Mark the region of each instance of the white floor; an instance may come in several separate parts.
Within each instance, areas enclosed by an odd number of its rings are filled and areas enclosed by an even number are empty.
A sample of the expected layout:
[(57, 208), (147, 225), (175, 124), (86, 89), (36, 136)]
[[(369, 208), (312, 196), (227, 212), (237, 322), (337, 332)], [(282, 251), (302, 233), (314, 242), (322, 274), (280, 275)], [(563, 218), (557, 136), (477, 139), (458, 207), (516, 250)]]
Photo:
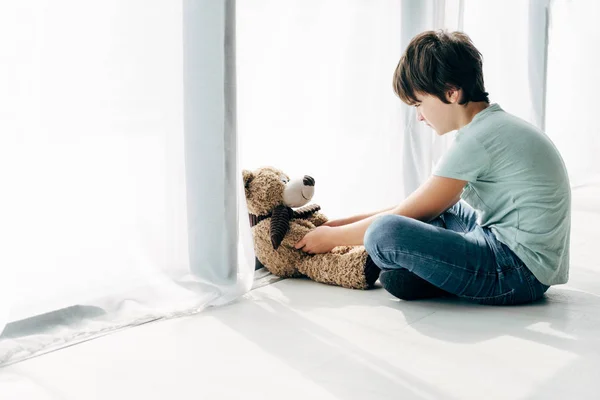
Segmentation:
[(117, 333), (23, 362), (0, 370), (0, 399), (115, 399), (413, 399), (600, 399), (600, 262), (597, 257), (600, 240), (600, 191), (588, 191), (577, 197), (577, 210), (574, 215), (572, 268), (570, 284), (551, 288), (545, 300), (533, 305), (513, 307), (486, 307), (450, 299), (413, 302), (395, 300), (382, 289), (363, 292), (337, 288), (300, 280), (284, 280), (252, 291), (235, 304), (206, 311), (197, 316), (150, 324)]

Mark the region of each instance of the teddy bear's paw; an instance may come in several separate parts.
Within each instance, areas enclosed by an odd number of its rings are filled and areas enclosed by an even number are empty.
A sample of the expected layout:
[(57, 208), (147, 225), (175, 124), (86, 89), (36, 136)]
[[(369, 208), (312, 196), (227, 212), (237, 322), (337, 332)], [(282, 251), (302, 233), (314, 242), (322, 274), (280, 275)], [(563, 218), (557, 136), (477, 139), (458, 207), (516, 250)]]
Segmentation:
[(354, 248), (351, 246), (337, 246), (331, 250), (331, 253), (336, 254), (345, 254), (350, 252)]
[(372, 288), (379, 277), (381, 270), (373, 261), (369, 255), (367, 257), (364, 269), (365, 276), (367, 288)]

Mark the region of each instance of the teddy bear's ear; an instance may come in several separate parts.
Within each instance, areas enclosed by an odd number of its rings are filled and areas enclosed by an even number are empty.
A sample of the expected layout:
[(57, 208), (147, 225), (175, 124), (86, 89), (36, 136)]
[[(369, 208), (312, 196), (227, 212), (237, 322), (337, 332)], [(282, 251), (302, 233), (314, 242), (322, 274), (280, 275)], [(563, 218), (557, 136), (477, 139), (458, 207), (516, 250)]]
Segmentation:
[(248, 189), (250, 183), (254, 177), (254, 175), (251, 171), (245, 170), (243, 170), (243, 177), (244, 185), (245, 189)]

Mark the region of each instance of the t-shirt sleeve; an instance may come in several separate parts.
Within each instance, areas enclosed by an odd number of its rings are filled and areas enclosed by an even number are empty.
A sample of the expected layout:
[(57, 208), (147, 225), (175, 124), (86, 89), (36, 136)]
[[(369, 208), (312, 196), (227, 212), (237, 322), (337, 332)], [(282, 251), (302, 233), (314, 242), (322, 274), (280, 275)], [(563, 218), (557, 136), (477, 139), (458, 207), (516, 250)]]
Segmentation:
[(470, 135), (461, 135), (456, 137), (455, 141), (442, 157), (435, 167), (433, 174), (437, 176), (445, 177), (473, 182), (488, 170), (490, 162), (490, 158), (488, 153), (481, 143), (474, 137)]

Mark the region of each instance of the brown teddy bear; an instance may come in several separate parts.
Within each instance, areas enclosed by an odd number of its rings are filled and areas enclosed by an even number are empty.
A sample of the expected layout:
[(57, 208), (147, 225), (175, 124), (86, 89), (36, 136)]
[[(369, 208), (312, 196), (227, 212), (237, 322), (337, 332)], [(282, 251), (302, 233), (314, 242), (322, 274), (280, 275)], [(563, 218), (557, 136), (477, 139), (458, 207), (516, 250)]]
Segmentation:
[(292, 180), (280, 170), (270, 167), (264, 167), (253, 171), (243, 170), (243, 178), (257, 262), (263, 265), (272, 273), (278, 276), (288, 278), (304, 276), (318, 282), (356, 289), (369, 289), (379, 277), (380, 270), (370, 258), (363, 246), (337, 246), (329, 253), (311, 255), (293, 247), (309, 232), (328, 220), (320, 211), (319, 205), (306, 205), (313, 197), (315, 180), (307, 175), (302, 179)]

